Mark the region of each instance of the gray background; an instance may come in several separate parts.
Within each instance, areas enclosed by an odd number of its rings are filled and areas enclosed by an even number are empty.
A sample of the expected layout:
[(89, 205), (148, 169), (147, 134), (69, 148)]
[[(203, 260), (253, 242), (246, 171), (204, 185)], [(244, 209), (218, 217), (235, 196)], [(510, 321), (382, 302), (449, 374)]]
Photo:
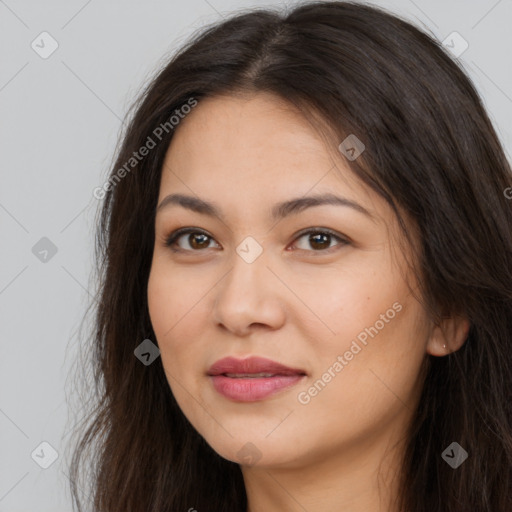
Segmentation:
[[(80, 403), (70, 387), (77, 350), (77, 329), (95, 289), (91, 278), (94, 220), (98, 203), (91, 191), (105, 182), (125, 112), (141, 86), (195, 30), (244, 7), (284, 5), (284, 2), (256, 2), (236, 0), (190, 0), (186, 2), (73, 0), (36, 2), (32, 1), (0, 0), (0, 136), (1, 158), (0, 216), (1, 236), (0, 295), (0, 512), (71, 511), (65, 451)], [(512, 69), (510, 53), (512, 46), (512, 0), (414, 0), (378, 1), (374, 2), (406, 17), (442, 41), (455, 30), (470, 44), (467, 50), (459, 57), (481, 94), (509, 155), (512, 144)], [(51, 42), (38, 36), (46, 30), (60, 46), (45, 60), (31, 47), (32, 42), (47, 52)], [(43, 236), (55, 245), (57, 253), (36, 256)], [(41, 442), (48, 442), (60, 456), (45, 470), (35, 460), (50, 462), (51, 450)]]

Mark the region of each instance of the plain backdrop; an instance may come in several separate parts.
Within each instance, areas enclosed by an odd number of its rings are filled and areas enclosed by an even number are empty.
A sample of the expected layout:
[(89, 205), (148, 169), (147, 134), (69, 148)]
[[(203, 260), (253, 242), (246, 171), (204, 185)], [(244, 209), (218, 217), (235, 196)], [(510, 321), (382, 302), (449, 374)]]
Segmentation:
[[(69, 391), (71, 369), (77, 352), (76, 332), (92, 294), (91, 278), (95, 216), (99, 201), (93, 197), (94, 188), (102, 185), (109, 170), (123, 117), (142, 85), (194, 31), (244, 8), (286, 5), (282, 2), (261, 2), (237, 0), (139, 1), (62, 0), (32, 1), (0, 0), (0, 174), (1, 267), (0, 271), (0, 512), (62, 512), (72, 510), (64, 451), (75, 421), (70, 404), (78, 401)], [(402, 15), (442, 41), (456, 31), (469, 47), (458, 57), (478, 88), (509, 156), (512, 145), (512, 30), (512, 0), (374, 0), (376, 4)]]

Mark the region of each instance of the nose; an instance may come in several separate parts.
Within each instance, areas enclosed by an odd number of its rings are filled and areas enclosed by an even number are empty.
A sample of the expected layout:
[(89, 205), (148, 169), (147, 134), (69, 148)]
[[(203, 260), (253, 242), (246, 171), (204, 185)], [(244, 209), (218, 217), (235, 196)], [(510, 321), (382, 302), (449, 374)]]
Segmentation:
[(259, 257), (250, 263), (246, 261), (235, 252), (232, 258), (232, 268), (214, 289), (216, 293), (213, 310), (214, 322), (219, 326), (238, 336), (246, 336), (256, 329), (265, 329), (272, 330), (280, 328), (285, 323), (284, 292), (284, 286), (269, 268), (265, 250)]

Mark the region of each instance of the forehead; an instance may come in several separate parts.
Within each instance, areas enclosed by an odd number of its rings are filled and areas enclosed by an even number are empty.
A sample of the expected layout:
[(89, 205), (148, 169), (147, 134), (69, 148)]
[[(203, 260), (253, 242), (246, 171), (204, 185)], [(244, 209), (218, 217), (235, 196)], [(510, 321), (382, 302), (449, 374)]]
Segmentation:
[(343, 186), (339, 191), (356, 190), (359, 195), (369, 193), (348, 167), (345, 159), (337, 150), (337, 144), (327, 145), (325, 140), (303, 114), (291, 104), (272, 94), (265, 92), (248, 95), (219, 96), (201, 99), (196, 107), (179, 123), (167, 152), (162, 172), (160, 197), (172, 190), (186, 190), (189, 186), (195, 193), (206, 192), (213, 190), (248, 194), (251, 190), (258, 196), (280, 190), (290, 195), (303, 195), (314, 188), (321, 187), (328, 189)]

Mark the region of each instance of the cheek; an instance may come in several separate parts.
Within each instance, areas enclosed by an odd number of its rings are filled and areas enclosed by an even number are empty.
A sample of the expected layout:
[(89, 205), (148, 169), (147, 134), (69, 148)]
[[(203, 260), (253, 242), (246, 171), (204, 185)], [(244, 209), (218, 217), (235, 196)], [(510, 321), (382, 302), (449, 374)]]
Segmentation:
[[(362, 347), (374, 337), (381, 339), (386, 336), (380, 333), (389, 332), (389, 326), (402, 314), (396, 310), (401, 304), (396, 304), (403, 295), (395, 283), (389, 282), (383, 283), (378, 281), (373, 272), (369, 272), (367, 276), (353, 274), (330, 279), (316, 280), (316, 287), (311, 286), (303, 293), (307, 297), (306, 304), (317, 315), (307, 315), (313, 317), (315, 330), (314, 337), (323, 342), (318, 342), (316, 349), (318, 352), (343, 354), (346, 350), (350, 350), (353, 340), (358, 340)], [(305, 326), (304, 320), (299, 321)]]
[[(324, 325), (316, 338), (313, 334), (314, 345), (311, 361), (315, 361), (315, 379), (321, 379), (317, 386), (320, 391), (312, 400), (321, 408), (333, 403), (343, 404), (345, 410), (358, 411), (364, 416), (367, 411), (400, 402), (401, 396), (406, 401), (408, 396), (414, 392), (419, 371), (425, 355), (427, 328), (422, 307), (410, 294), (407, 284), (396, 267), (392, 266), (390, 259), (383, 255), (379, 262), (374, 260), (373, 265), (355, 265), (338, 272), (336, 279), (322, 279), (324, 294), (312, 288), (307, 300), (312, 309), (319, 312)], [(316, 390), (310, 389), (314, 395)]]
[[(350, 443), (376, 435), (383, 427), (414, 408), (421, 389), (421, 383), (418, 378), (425, 353), (422, 344), (422, 338), (425, 334), (414, 319), (418, 313), (414, 303), (407, 303), (402, 299), (403, 309), (373, 337), (369, 335), (365, 346), (354, 336), (339, 336), (328, 344), (325, 337), (321, 360), (317, 361), (315, 374), (306, 387), (296, 390), (302, 393), (296, 413), (297, 426), (301, 424), (301, 437), (309, 435), (320, 445), (324, 446), (323, 437), (329, 440)], [(364, 323), (357, 326), (351, 323), (352, 333), (365, 332)], [(360, 348), (352, 344), (354, 339)], [(338, 356), (342, 356), (343, 362), (339, 361)]]
[(207, 299), (204, 295), (209, 288), (204, 281), (187, 278), (183, 272), (176, 271), (170, 272), (169, 269), (157, 263), (153, 265), (149, 278), (147, 290), (150, 319), (157, 339), (163, 366), (174, 392), (175, 382), (169, 377), (175, 377), (180, 382), (186, 379), (187, 383), (198, 374), (199, 356), (202, 350), (198, 345), (204, 331), (204, 319)]
[(194, 306), (204, 293), (201, 285), (195, 286), (195, 280), (188, 277), (186, 273), (172, 268), (163, 257), (154, 257), (148, 282), (147, 291), (149, 312), (152, 324), (156, 335), (162, 337), (161, 341), (165, 341), (174, 332), (193, 310)]
[(296, 310), (309, 316), (318, 324), (318, 336), (323, 337), (330, 332), (335, 337), (349, 337), (358, 327), (362, 328), (375, 322), (397, 299), (401, 293), (402, 281), (391, 264), (387, 250), (382, 245), (371, 250), (359, 251), (348, 249), (336, 264), (324, 266), (314, 265), (287, 269), (281, 273), (292, 290), (304, 305), (292, 298), (292, 304), (296, 304)]
[[(339, 374), (342, 378), (336, 381), (338, 388), (345, 396), (351, 409), (364, 411), (381, 410), (408, 402), (416, 391), (418, 374), (425, 355), (426, 333), (422, 326), (421, 313), (416, 302), (401, 297), (401, 301), (384, 301), (379, 305), (373, 304), (364, 322), (357, 325), (350, 323), (352, 337), (343, 339), (335, 354), (331, 354), (331, 360), (335, 360), (337, 355), (341, 355), (343, 368)], [(347, 395), (346, 390), (352, 391)]]

